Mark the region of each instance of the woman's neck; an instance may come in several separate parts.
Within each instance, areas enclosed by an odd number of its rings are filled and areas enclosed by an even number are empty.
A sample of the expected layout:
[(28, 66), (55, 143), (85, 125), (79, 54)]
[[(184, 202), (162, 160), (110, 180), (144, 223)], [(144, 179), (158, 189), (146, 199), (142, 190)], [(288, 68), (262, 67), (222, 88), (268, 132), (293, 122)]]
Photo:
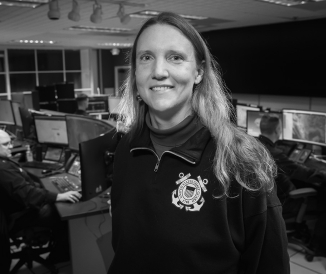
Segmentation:
[(162, 130), (171, 128), (177, 125), (181, 122), (187, 117), (192, 114), (192, 112), (190, 108), (185, 112), (178, 114), (180, 115), (175, 115), (171, 117), (162, 117), (153, 113), (150, 110), (149, 112), (151, 123), (151, 124), (154, 128)]

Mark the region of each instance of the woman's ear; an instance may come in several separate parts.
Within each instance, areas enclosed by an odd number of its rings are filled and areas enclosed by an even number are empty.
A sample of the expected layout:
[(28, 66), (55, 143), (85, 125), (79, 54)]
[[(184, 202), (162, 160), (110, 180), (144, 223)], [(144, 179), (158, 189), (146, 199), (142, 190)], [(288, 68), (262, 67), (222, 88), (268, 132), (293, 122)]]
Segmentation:
[(202, 80), (203, 79), (204, 71), (203, 67), (204, 63), (202, 61), (202, 63), (198, 69), (197, 73), (198, 73), (195, 79), (195, 84), (199, 84)]

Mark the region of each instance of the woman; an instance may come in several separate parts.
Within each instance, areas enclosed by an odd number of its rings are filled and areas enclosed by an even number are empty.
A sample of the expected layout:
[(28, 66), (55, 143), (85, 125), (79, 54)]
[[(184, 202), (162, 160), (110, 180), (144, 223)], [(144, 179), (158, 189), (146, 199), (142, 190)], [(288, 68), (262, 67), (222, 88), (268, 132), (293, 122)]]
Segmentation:
[(137, 36), (131, 54), (131, 65), (130, 74), (124, 87), (125, 91), (121, 104), (121, 116), (128, 131), (116, 149), (112, 191), (113, 245), (115, 256), (108, 273), (272, 273), (289, 273), (289, 262), (285, 229), (281, 214), (281, 207), (273, 189), (275, 169), (274, 163), (264, 148), (254, 139), (237, 129), (230, 121), (230, 110), (222, 81), (216, 69), (216, 65), (203, 40), (193, 27), (178, 15), (171, 13), (162, 13), (144, 23)]

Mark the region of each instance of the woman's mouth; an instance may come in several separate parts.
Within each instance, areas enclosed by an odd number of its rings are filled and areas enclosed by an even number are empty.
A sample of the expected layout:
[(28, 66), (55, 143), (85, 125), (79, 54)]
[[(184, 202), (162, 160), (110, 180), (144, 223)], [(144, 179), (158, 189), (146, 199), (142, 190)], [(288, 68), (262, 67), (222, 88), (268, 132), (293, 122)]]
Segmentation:
[(173, 88), (173, 86), (156, 86), (149, 88), (153, 91), (163, 91)]

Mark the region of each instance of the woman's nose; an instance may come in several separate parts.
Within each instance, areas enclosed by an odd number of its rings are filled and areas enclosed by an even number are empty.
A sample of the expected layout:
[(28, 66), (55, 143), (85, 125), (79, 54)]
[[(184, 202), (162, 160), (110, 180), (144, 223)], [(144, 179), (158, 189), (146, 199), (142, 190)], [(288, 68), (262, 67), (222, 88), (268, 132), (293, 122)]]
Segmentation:
[(165, 59), (161, 58), (159, 58), (155, 60), (152, 74), (152, 78), (154, 79), (161, 80), (167, 78), (169, 75), (167, 64)]

